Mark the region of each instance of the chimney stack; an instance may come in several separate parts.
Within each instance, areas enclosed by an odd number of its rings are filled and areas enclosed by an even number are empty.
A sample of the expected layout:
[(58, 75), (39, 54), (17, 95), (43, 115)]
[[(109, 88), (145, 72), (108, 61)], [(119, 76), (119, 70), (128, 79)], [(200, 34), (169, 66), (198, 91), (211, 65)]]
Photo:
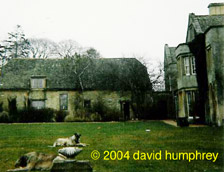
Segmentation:
[(224, 3), (210, 3), (208, 7), (209, 9), (209, 15), (224, 15)]

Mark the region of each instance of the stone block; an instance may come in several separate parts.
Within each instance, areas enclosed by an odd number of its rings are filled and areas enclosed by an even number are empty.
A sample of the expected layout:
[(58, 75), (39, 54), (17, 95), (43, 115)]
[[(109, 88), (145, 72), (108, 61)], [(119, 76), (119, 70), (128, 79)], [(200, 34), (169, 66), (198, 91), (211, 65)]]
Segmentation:
[(66, 161), (56, 162), (54, 163), (52, 168), (51, 171), (52, 172), (92, 172), (93, 170), (91, 166), (89, 161), (87, 160), (64, 160)]

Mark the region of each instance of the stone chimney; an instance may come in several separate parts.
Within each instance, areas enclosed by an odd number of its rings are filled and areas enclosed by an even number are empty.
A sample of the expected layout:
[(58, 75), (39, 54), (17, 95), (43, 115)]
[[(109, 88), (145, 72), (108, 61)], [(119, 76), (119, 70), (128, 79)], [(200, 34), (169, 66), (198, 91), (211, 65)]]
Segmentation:
[(224, 15), (224, 3), (210, 3), (208, 7), (209, 9), (209, 15)]

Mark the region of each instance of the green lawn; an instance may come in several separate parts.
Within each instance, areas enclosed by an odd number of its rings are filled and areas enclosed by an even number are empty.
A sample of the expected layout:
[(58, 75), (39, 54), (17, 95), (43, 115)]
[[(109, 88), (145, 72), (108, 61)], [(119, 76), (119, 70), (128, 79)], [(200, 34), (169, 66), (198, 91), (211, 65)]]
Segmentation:
[[(142, 122), (98, 123), (54, 123), (32, 124), (0, 124), (0, 171), (6, 171), (6, 170), (14, 167), (14, 164), (17, 158), (28, 152), (35, 151), (49, 153), (57, 153), (57, 148), (48, 147), (48, 145), (52, 145), (56, 138), (70, 136), (75, 132), (82, 133), (81, 142), (90, 144), (90, 146), (86, 147), (81, 154), (77, 156), (77, 159), (85, 159), (90, 160), (94, 170), (102, 172), (103, 171), (132, 171), (136, 172), (151, 171), (204, 171), (224, 171), (224, 139), (223, 128), (208, 127), (192, 128), (177, 128), (163, 123), (159, 121), (152, 121), (150, 122)], [(214, 162), (207, 160), (194, 160), (190, 162), (186, 160), (165, 160), (165, 152), (166, 150), (170, 152), (196, 152), (194, 151), (204, 152), (219, 153), (218, 159)], [(162, 160), (133, 160), (133, 154), (139, 150), (141, 154), (142, 152), (149, 153), (162, 151)], [(125, 152), (129, 151), (130, 159), (128, 160), (124, 158), (121, 160), (103, 160), (104, 156), (103, 152), (107, 150), (110, 151), (121, 151)], [(93, 150), (97, 150), (101, 153), (101, 157), (97, 160), (92, 160), (90, 156)], [(145, 129), (150, 129), (150, 132), (146, 132)]]

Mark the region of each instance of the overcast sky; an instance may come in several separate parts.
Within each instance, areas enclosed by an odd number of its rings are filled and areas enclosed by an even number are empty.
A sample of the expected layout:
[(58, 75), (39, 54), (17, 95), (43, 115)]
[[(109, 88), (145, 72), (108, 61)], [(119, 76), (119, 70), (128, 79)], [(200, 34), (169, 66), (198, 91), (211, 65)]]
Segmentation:
[(21, 25), (27, 37), (46, 38), (56, 41), (67, 39), (72, 39), (84, 46), (90, 46), (95, 48), (105, 57), (142, 56), (148, 59), (163, 60), (163, 52), (164, 44), (167, 43), (171, 46), (176, 46), (180, 43), (185, 42), (188, 19), (189, 13), (194, 13), (200, 15), (204, 15), (208, 14), (208, 4), (212, 2), (220, 2), (219, 0), (215, 1), (209, 0), (0, 0), (0, 17), (1, 15), (0, 40), (7, 38), (7, 33), (13, 31), (17, 24)]

